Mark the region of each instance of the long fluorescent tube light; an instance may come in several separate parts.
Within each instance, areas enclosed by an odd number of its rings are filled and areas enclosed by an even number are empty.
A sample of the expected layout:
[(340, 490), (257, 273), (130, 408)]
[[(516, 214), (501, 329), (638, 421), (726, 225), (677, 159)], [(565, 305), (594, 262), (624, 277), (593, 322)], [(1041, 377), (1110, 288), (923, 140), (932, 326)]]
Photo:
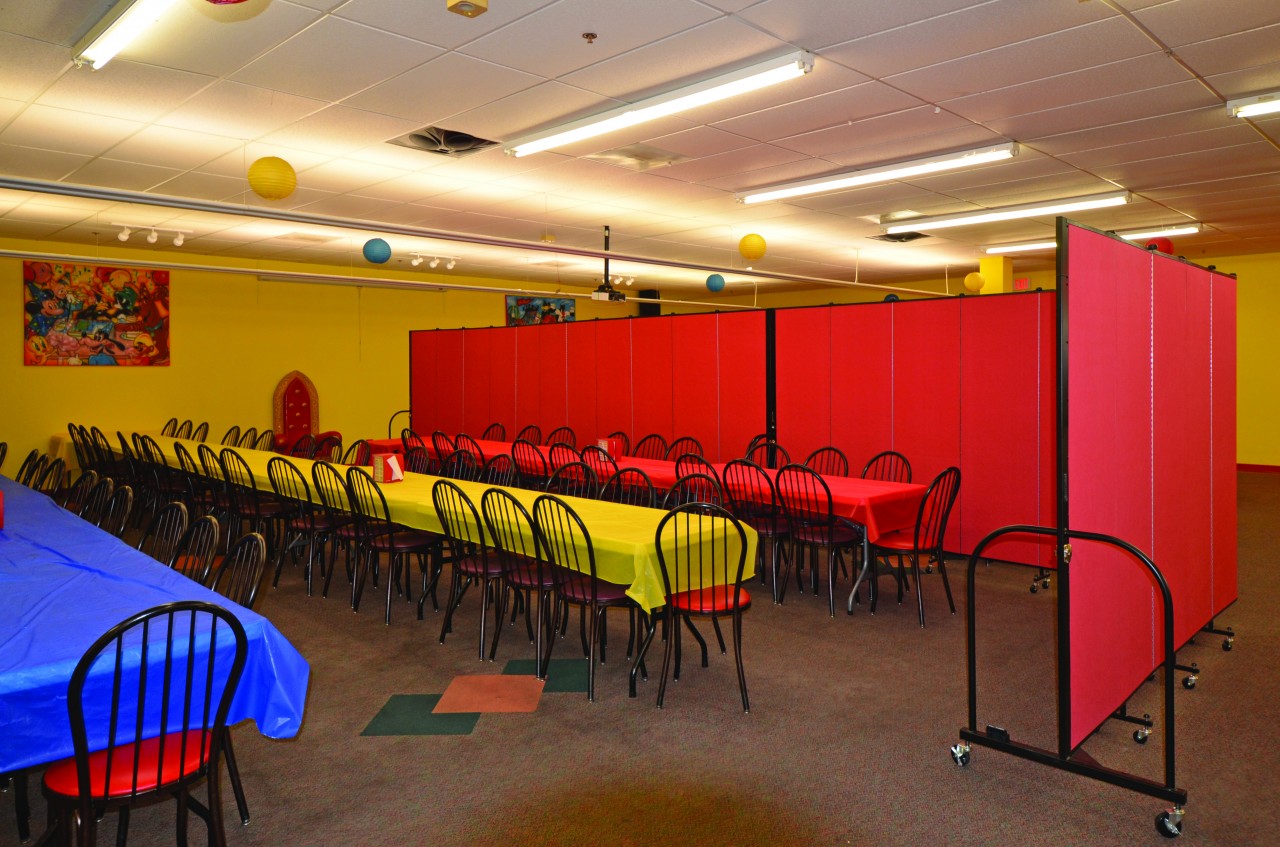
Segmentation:
[(806, 51), (799, 51), (781, 57), (744, 68), (579, 120), (513, 140), (503, 148), (506, 153), (520, 157), (594, 137), (766, 87), (802, 76), (813, 69), (814, 55)]
[(1110, 193), (986, 210), (977, 212), (909, 219), (905, 222), (885, 227), (885, 233), (890, 234), (921, 231), (1047, 215), (1056, 215), (1091, 209), (1123, 205), (1130, 202), (1131, 196), (1128, 190)]
[(1056, 239), (1051, 241), (1045, 241), (1011, 244), (997, 245), (985, 248), (984, 252), (988, 254), (1004, 254), (1018, 252), (1027, 252), (1051, 249), (1056, 249), (1057, 245)]
[(1201, 226), (1197, 223), (1193, 224), (1165, 227), (1166, 228), (1120, 233), (1116, 233), (1119, 237), (1128, 240), (1136, 240), (1161, 237), (1168, 237), (1198, 233)]
[(861, 186), (945, 171), (960, 169), (1008, 159), (1018, 155), (1021, 146), (1013, 142), (956, 153), (946, 154), (907, 162), (842, 173), (772, 186), (740, 194), (738, 199), (745, 204), (751, 204), (799, 196), (836, 191)]
[(150, 28), (177, 0), (119, 0), (74, 48), (73, 56), (77, 65), (90, 64), (94, 70), (101, 68), (143, 32)]
[(1227, 104), (1228, 113), (1233, 117), (1240, 118), (1248, 118), (1273, 113), (1280, 112), (1280, 92), (1272, 92), (1244, 98), (1229, 100)]

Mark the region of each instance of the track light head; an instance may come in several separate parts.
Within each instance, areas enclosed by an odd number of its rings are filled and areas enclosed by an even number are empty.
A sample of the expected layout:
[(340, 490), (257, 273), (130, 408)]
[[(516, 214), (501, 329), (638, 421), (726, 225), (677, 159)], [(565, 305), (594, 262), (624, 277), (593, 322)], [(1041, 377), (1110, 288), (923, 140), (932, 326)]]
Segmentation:
[(151, 244), (155, 244), (158, 239), (158, 232), (153, 228), (149, 233), (146, 238), (147, 243)]
[(414, 258), (410, 261), (411, 266), (416, 267), (422, 263), (423, 259), (422, 257), (414, 253)]
[(429, 263), (429, 268), (434, 269), (439, 265), (439, 258), (433, 257)]
[(118, 240), (122, 242), (126, 242), (131, 235), (131, 229), (127, 227), (123, 227), (119, 234), (117, 236)]
[(180, 232), (175, 235), (173, 242), (173, 247), (182, 247), (185, 241), (185, 237), (184, 233)]
[(456, 261), (455, 259), (450, 259), (446, 265), (446, 270), (451, 270), (455, 267)]

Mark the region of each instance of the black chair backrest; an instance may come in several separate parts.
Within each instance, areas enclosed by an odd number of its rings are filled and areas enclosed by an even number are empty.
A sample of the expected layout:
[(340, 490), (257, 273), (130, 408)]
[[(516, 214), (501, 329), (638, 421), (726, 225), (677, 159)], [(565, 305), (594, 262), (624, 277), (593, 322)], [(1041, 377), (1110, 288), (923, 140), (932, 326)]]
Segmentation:
[(25, 485), (29, 485), (34, 471), (33, 469), (41, 454), (38, 450), (32, 449), (27, 455), (14, 476), (14, 480), (19, 483)]
[(313, 504), (310, 487), (305, 476), (299, 468), (287, 458), (277, 455), (268, 461), (268, 477), (273, 491), (280, 502), (286, 504), (289, 520), (300, 522), (309, 532), (312, 528), (314, 523)]
[(821, 474), (825, 476), (836, 476), (847, 477), (849, 470), (848, 459), (842, 451), (833, 446), (825, 446), (817, 449), (805, 459), (804, 464)]
[(504, 453), (490, 457), (481, 469), (478, 481), (489, 485), (502, 486), (512, 486), (515, 481), (515, 465), (510, 455)]
[(746, 520), (777, 517), (780, 511), (773, 480), (760, 466), (746, 459), (732, 460), (725, 465), (722, 477), (724, 491), (730, 510), (741, 519)]
[(188, 513), (185, 504), (179, 501), (172, 501), (158, 510), (139, 540), (138, 549), (162, 564), (170, 567), (178, 550), (179, 543), (188, 526)]
[(915, 532), (915, 545), (917, 550), (931, 552), (937, 556), (941, 556), (948, 519), (958, 494), (961, 476), (958, 468), (953, 466), (945, 469), (931, 482), (921, 503), (918, 515)]
[(207, 439), (209, 430), (209, 423), (205, 421), (196, 426), (191, 435), (191, 440), (203, 442)]
[(65, 474), (65, 461), (59, 456), (48, 462), (32, 485), (33, 489), (51, 496), (56, 495), (63, 485)]
[(96, 471), (90, 470), (83, 470), (79, 477), (62, 491), (59, 500), (63, 508), (74, 513), (79, 514), (89, 492), (98, 481), (98, 475)]
[(202, 473), (210, 486), (217, 491), (225, 492), (227, 483), (226, 471), (218, 452), (208, 445), (202, 443), (198, 445), (197, 452), (200, 461)]
[(517, 434), (516, 440), (525, 440), (537, 445), (542, 444), (542, 433), (540, 427), (534, 424), (530, 424), (521, 429)]
[(803, 465), (792, 463), (779, 470), (775, 479), (775, 488), (778, 499), (794, 531), (798, 527), (832, 528), (835, 522), (829, 487), (817, 472)]
[(523, 504), (508, 492), (500, 489), (492, 488), (485, 491), (481, 499), (481, 507), (488, 536), (496, 551), (504, 573), (509, 573), (517, 567), (542, 567), (542, 559), (533, 518)]
[(481, 468), (473, 454), (465, 449), (456, 449), (441, 462), (439, 476), (454, 479), (473, 481), (478, 479)]
[(252, 426), (242, 432), (239, 442), (236, 446), (246, 449), (254, 449), (256, 445), (258, 436), (256, 427)]
[(599, 480), (589, 465), (580, 461), (565, 464), (556, 469), (546, 482), (546, 490), (565, 496), (589, 498), (594, 498), (599, 490)]
[(194, 426), (193, 421), (186, 419), (178, 427), (173, 437), (180, 439), (189, 439), (192, 434)]
[[(245, 664), (248, 644), (244, 628), (233, 613), (214, 604), (198, 601), (180, 601), (138, 612), (107, 631), (88, 648), (76, 666), (67, 689), (67, 705), (79, 786), (79, 818), (90, 832), (109, 785), (114, 796), (138, 796), (191, 784), (220, 766), (228, 712)], [(133, 753), (150, 739), (161, 739), (160, 753), (151, 757)], [(148, 672), (138, 673), (139, 660)], [(187, 793), (181, 789), (178, 803)], [(97, 765), (91, 768), (91, 753)]]
[(580, 461), (581, 457), (577, 450), (571, 445), (565, 442), (557, 442), (549, 445), (547, 452), (552, 471), (570, 463)]
[(267, 429), (260, 432), (251, 448), (263, 451), (274, 451), (276, 448), (276, 442), (274, 430)]
[(717, 478), (701, 473), (693, 473), (679, 478), (667, 492), (663, 501), (663, 508), (670, 510), (682, 505), (693, 503), (709, 503), (717, 505), (724, 505), (722, 487)]
[(618, 439), (622, 444), (619, 456), (614, 457), (615, 459), (631, 455), (631, 446), (630, 439), (626, 432), (622, 431), (615, 431), (610, 433), (607, 437), (611, 439)]
[(7, 442), (0, 442), (0, 469), (3, 469), (4, 462), (7, 456), (7, 449), (8, 447)]
[(758, 442), (748, 450), (744, 458), (762, 467), (773, 468), (779, 468), (791, 462), (788, 451), (776, 442), (765, 439)]
[(505, 426), (501, 423), (495, 422), (487, 426), (480, 439), (488, 441), (506, 441), (506, 435)]
[(514, 462), (520, 486), (530, 488), (542, 488), (550, 474), (550, 470), (546, 458), (535, 443), (524, 439), (517, 439), (512, 446), (512, 458)]
[(114, 481), (108, 477), (96, 481), (93, 486), (85, 494), (80, 503), (78, 513), (81, 518), (98, 526), (114, 492)]
[(351, 498), (345, 477), (332, 465), (323, 461), (316, 461), (312, 467), (312, 479), (321, 505), (330, 519), (340, 519), (350, 507)]
[(389, 508), (384, 496), (370, 474), (359, 467), (353, 466), (347, 470), (348, 493), (351, 499), (351, 510), (356, 519), (357, 529), (367, 540), (376, 530), (376, 526), (390, 526)]
[(402, 446), (406, 451), (415, 446), (426, 448), (426, 443), (422, 437), (416, 432), (408, 428), (402, 430), (401, 436)]
[(701, 589), (714, 595), (717, 589), (731, 591), (733, 598), (732, 609), (739, 605), (748, 544), (744, 527), (728, 510), (717, 504), (693, 502), (674, 507), (661, 520), (655, 533), (655, 545), (667, 597)]
[(912, 473), (910, 464), (906, 457), (899, 453), (891, 450), (887, 450), (877, 454), (870, 459), (864, 467), (861, 474), (862, 478), (896, 482), (911, 483)]
[(126, 484), (115, 488), (97, 523), (98, 527), (121, 539), (124, 536), (132, 510), (133, 502), (133, 488)]
[(669, 444), (664, 458), (670, 461), (674, 461), (681, 456), (690, 453), (700, 456), (705, 455), (702, 446), (698, 440), (689, 436), (684, 436), (677, 439)]
[(434, 474), (437, 469), (426, 448), (419, 446), (409, 448), (404, 454), (404, 470), (414, 473), (425, 474)]
[(171, 417), (163, 426), (161, 432), (162, 435), (168, 437), (174, 437), (179, 425), (178, 419), (175, 417)]
[(196, 582), (203, 585), (207, 584), (211, 574), (219, 541), (220, 529), (217, 518), (212, 515), (204, 515), (191, 523), (179, 542), (177, 554), (171, 563), (171, 567)]
[(713, 465), (699, 454), (693, 453), (685, 453), (675, 459), (675, 472), (678, 478), (693, 474), (703, 474), (719, 481), (719, 475)]
[(568, 445), (576, 450), (576, 434), (569, 426), (561, 426), (551, 431), (548, 435), (546, 443), (552, 445), (559, 443), (563, 443)]
[(310, 459), (314, 458), (317, 450), (317, 442), (314, 436), (309, 433), (304, 433), (298, 437), (294, 443), (289, 449), (289, 456), (297, 458), (303, 458)]
[(436, 430), (431, 435), (431, 445), (437, 459), (442, 461), (457, 449), (452, 438), (442, 431)]
[(657, 459), (664, 459), (668, 449), (666, 441), (660, 434), (654, 433), (645, 436), (637, 443), (631, 455), (636, 458)]
[(240, 437), (240, 429), (238, 425), (232, 425), (226, 432), (221, 440), (221, 445), (234, 447), (239, 445)]
[(581, 452), (581, 460), (591, 467), (597, 478), (603, 481), (611, 478), (619, 469), (617, 464), (613, 457), (605, 450), (596, 445), (592, 444), (584, 447)]
[(211, 579), (210, 589), (248, 609), (253, 607), (265, 568), (266, 556), (266, 545), (263, 536), (255, 531), (243, 536), (230, 547)]
[(656, 505), (656, 493), (654, 485), (648, 475), (641, 469), (623, 467), (606, 480), (601, 489), (600, 499), (620, 503), (651, 508)]
[(455, 449), (464, 450), (472, 454), (475, 459), (478, 466), (482, 466), (486, 463), (486, 458), (483, 451), (477, 441), (469, 435), (464, 433), (460, 433), (455, 436), (454, 441)]
[(466, 557), (476, 557), (483, 560), (487, 558), (484, 524), (474, 503), (462, 489), (449, 479), (441, 479), (432, 485), (432, 501), (443, 530), (443, 534), (448, 538), (451, 556), (456, 561)]
[(340, 434), (332, 433), (318, 439), (311, 458), (329, 462), (340, 460), (342, 456), (342, 438)]
[(552, 568), (553, 581), (559, 586), (566, 586), (570, 581), (583, 576), (589, 576), (590, 598), (593, 604), (597, 599), (596, 577), (596, 566), (592, 541), (584, 522), (569, 504), (552, 494), (543, 494), (535, 500), (532, 513), (539, 544)]
[(372, 449), (370, 444), (364, 439), (359, 439), (351, 444), (346, 450), (342, 457), (340, 464), (347, 465), (356, 465), (365, 466), (370, 465), (372, 458)]

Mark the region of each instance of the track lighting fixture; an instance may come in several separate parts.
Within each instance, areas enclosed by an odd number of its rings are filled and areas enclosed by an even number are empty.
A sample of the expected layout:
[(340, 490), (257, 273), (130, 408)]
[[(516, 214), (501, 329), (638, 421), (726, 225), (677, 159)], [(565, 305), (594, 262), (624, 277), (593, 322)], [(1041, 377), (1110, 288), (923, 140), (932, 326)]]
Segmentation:
[(158, 243), (160, 233), (173, 233), (174, 237), (172, 243), (174, 247), (183, 247), (186, 235), (194, 234), (193, 230), (147, 225), (133, 225), (114, 222), (110, 225), (122, 228), (117, 235), (117, 239), (122, 242), (127, 242), (135, 229), (140, 230), (149, 230), (145, 240), (149, 245)]
[(153, 227), (146, 237), (147, 243), (151, 244), (155, 244), (158, 239), (158, 232)]
[(440, 259), (433, 257), (429, 263), (429, 268), (434, 269), (439, 265)]
[(449, 259), (446, 265), (446, 270), (451, 270), (455, 267), (456, 261), (455, 259)]
[(131, 229), (127, 226), (122, 228), (120, 232), (117, 236), (118, 240), (122, 242), (126, 242), (131, 235)]

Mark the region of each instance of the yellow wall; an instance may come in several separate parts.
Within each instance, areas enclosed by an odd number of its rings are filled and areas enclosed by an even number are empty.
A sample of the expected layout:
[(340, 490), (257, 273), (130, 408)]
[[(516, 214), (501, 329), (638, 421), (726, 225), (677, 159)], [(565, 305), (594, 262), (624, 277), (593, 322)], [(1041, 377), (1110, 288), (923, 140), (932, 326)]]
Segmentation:
[[(319, 427), (341, 431), (347, 443), (359, 437), (385, 437), (391, 413), (408, 407), (408, 332), (415, 329), (504, 324), (505, 302), (502, 294), (459, 291), (438, 292), (339, 285), (263, 282), (255, 275), (179, 270), (171, 271), (171, 367), (28, 367), (23, 365), (21, 259), (0, 258), (0, 279), (9, 280), (0, 299), (0, 347), (0, 439), (10, 445), (3, 471), (12, 475), (29, 449), (49, 450), (51, 436), (65, 433), (68, 421), (101, 427), (114, 441), (115, 431), (158, 430), (170, 416), (210, 422), (210, 440), (218, 440), (231, 424), (261, 429), (272, 425), (272, 395), (279, 378), (295, 369), (309, 375), (320, 396)], [(618, 306), (579, 299), (576, 304), (580, 319), (620, 315)]]

